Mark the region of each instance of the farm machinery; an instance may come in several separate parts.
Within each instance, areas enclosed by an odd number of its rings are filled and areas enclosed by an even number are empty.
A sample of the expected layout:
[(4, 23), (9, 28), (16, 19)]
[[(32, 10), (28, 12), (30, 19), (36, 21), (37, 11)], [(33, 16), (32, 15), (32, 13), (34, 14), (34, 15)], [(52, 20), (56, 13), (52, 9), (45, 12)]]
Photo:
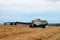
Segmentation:
[(34, 19), (36, 20), (32, 20), (32, 24), (29, 25), (29, 27), (38, 27), (45, 28), (48, 23), (46, 20)]
[(15, 25), (22, 24), (27, 26), (28, 24), (28, 27), (40, 27), (45, 28), (48, 23), (46, 20), (34, 19), (36, 20), (32, 20), (31, 22), (7, 22), (3, 24), (6, 25)]

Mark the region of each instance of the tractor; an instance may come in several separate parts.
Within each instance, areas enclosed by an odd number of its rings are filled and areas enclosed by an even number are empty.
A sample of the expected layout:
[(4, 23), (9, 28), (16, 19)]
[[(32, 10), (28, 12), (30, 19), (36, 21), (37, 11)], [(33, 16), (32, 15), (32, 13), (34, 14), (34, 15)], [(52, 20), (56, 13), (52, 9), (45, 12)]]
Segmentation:
[(34, 19), (36, 20), (32, 20), (32, 24), (29, 25), (29, 27), (38, 27), (45, 28), (48, 23), (46, 20)]

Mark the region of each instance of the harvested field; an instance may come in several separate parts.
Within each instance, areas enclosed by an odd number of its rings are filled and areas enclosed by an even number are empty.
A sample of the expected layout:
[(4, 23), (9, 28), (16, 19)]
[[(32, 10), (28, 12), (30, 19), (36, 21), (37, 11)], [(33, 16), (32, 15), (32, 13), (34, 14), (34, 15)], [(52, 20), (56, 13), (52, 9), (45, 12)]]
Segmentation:
[(0, 40), (60, 40), (60, 26), (48, 26), (45, 28), (28, 28), (24, 26), (20, 25), (15, 25), (17, 26), (12, 25), (14, 26), (8, 25), (0, 25)]

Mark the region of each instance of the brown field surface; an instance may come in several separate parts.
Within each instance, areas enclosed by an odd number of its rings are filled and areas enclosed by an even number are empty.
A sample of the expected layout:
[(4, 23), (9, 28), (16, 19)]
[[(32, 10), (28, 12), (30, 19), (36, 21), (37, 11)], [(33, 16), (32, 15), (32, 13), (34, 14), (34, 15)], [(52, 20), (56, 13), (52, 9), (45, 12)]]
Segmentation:
[(29, 28), (24, 25), (25, 26), (21, 25), (15, 25), (17, 26), (12, 25), (14, 26), (8, 25), (0, 25), (0, 40), (60, 40), (60, 26), (46, 26), (46, 28)]

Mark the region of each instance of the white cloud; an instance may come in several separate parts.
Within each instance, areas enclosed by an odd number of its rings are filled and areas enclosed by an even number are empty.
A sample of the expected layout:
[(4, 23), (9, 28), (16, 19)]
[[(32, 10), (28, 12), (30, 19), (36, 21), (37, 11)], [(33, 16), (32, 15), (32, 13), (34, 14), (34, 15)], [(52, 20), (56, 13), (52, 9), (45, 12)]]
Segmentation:
[(52, 2), (60, 1), (60, 0), (46, 0)]
[(0, 10), (4, 11), (15, 12), (23, 12), (28, 13), (35, 12), (48, 11), (55, 11), (59, 9), (60, 11), (60, 0), (1, 0), (0, 5), (2, 5), (0, 9)]

